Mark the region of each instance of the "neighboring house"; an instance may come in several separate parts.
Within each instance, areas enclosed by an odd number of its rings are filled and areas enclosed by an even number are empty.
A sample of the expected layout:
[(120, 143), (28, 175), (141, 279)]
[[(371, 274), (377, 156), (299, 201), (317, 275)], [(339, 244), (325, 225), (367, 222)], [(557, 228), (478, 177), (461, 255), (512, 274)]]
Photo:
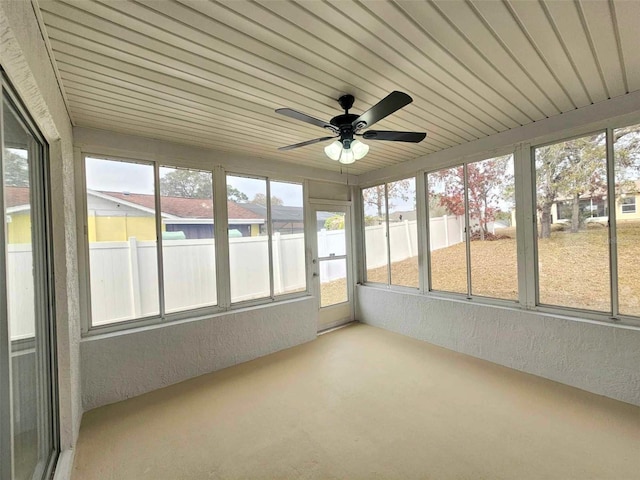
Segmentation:
[(5, 203), (6, 215), (5, 220), (7, 224), (7, 236), (9, 244), (31, 243), (30, 199), (30, 189), (27, 187), (22, 187), (4, 186), (5, 198)]
[[(616, 199), (616, 219), (620, 221), (640, 219), (640, 181), (635, 181), (631, 190), (621, 194)], [(582, 218), (590, 218), (594, 221), (603, 220), (608, 216), (608, 204), (606, 194), (602, 194), (582, 195), (579, 201), (580, 214)], [(572, 216), (573, 201), (571, 199), (567, 200), (562, 199), (557, 201), (552, 207), (552, 213), (553, 223), (570, 221)]]
[[(303, 233), (304, 229), (303, 208), (295, 206), (272, 205), (271, 210), (271, 215), (273, 226), (273, 232), (284, 234)], [(257, 204), (243, 203), (238, 205), (250, 211), (259, 216), (266, 218), (267, 214), (265, 206)], [(324, 229), (326, 220), (336, 215), (330, 212), (317, 212), (317, 231)]]
[[(303, 207), (290, 206), (272, 205), (271, 210), (271, 217), (274, 233), (278, 232), (283, 234), (304, 233)], [(264, 205), (248, 203), (241, 203), (241, 207), (252, 212), (256, 215), (262, 218), (266, 218), (267, 214), (267, 210)]]
[[(88, 190), (88, 213), (89, 241), (122, 241), (134, 236), (140, 240), (155, 240), (155, 226), (153, 214), (155, 210), (155, 199), (154, 195), (120, 192), (103, 192)], [(170, 197), (162, 196), (161, 201), (162, 230), (168, 232), (183, 232), (186, 239), (213, 238), (213, 199)], [(265, 218), (255, 214), (232, 201), (228, 201), (229, 230), (236, 230), (244, 236), (255, 236), (259, 235), (261, 225), (265, 224)]]
[[(634, 186), (631, 190), (619, 195), (616, 200), (616, 221), (640, 220), (640, 179), (633, 182)], [(580, 213), (583, 218), (587, 217), (588, 221), (594, 222), (605, 221), (608, 216), (608, 204), (606, 194), (581, 195), (579, 202)], [(552, 205), (551, 211), (552, 223), (566, 223), (571, 221), (573, 204), (572, 199), (560, 199)], [(515, 209), (512, 213), (512, 223), (515, 227)]]

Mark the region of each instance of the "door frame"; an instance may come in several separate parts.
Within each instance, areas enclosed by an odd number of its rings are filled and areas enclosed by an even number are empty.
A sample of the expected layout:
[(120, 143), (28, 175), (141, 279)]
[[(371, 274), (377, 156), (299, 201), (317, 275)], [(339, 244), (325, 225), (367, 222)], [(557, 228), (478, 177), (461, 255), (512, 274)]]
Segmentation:
[[(319, 332), (351, 322), (355, 318), (354, 275), (356, 271), (354, 262), (353, 245), (352, 202), (312, 198), (308, 198), (309, 210), (307, 226), (307, 233), (309, 252), (309, 290), (316, 300), (318, 313), (317, 324)], [(345, 236), (347, 279), (347, 302), (325, 307), (320, 307), (320, 286), (316, 215), (317, 211), (336, 211), (345, 213)]]

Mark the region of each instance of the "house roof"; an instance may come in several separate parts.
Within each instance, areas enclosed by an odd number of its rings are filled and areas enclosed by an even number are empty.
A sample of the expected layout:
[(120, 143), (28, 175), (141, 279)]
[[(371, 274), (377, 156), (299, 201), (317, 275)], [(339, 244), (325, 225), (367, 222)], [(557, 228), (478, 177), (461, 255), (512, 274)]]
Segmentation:
[(4, 186), (5, 198), (5, 208), (8, 208), (20, 206), (24, 206), (28, 207), (30, 204), (30, 188), (24, 187)]
[[(213, 199), (189, 198), (162, 196), (161, 201), (162, 213), (181, 218), (192, 218), (201, 219), (212, 218), (213, 212)], [(155, 210), (155, 196), (148, 194), (131, 193), (102, 191), (97, 193), (133, 204), (138, 205), (151, 210)], [(246, 208), (232, 201), (227, 201), (229, 219), (263, 219), (266, 217), (261, 216)]]
[[(272, 221), (279, 222), (303, 222), (303, 208), (301, 207), (292, 206), (272, 205), (271, 210), (271, 215)], [(242, 207), (253, 212), (253, 213), (262, 217), (262, 218), (266, 218), (266, 207), (262, 205), (249, 203), (247, 204), (242, 204)]]
[(282, 152), (276, 148), (319, 137), (319, 128), (274, 113), (275, 108), (288, 107), (325, 121), (342, 112), (335, 99), (343, 93), (353, 93), (356, 100), (350, 113), (364, 112), (393, 90), (408, 92), (415, 101), (375, 125), (376, 130), (425, 131), (429, 136), (419, 144), (371, 141), (369, 154), (349, 167), (349, 172), (357, 175), (423, 157), (429, 154), (638, 91), (640, 87), (638, 57), (640, 1), (591, 2), (529, 1), (353, 2), (297, 1), (285, 2), (143, 2), (38, 2), (44, 24), (43, 34), (47, 37), (73, 124), (223, 150), (257, 159), (272, 159), (339, 172), (340, 165), (327, 159), (320, 144)]

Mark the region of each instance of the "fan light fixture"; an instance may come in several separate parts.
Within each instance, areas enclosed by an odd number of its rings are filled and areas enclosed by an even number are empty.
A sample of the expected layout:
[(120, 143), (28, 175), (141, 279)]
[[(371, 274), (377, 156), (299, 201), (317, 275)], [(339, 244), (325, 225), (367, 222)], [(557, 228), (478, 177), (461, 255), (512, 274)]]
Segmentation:
[(276, 109), (276, 113), (328, 130), (331, 135), (278, 148), (279, 151), (286, 151), (332, 140), (332, 143), (323, 149), (329, 158), (342, 164), (351, 164), (367, 155), (369, 146), (356, 139), (356, 135), (366, 140), (419, 143), (427, 136), (425, 132), (410, 132), (370, 130), (360, 132), (365, 128), (369, 128), (382, 119), (411, 103), (413, 99), (404, 92), (394, 91), (368, 110), (360, 115), (349, 113), (355, 99), (353, 95), (346, 94), (339, 97), (338, 102), (345, 113), (334, 117), (328, 123), (298, 111), (288, 108)]
[(344, 143), (338, 140), (333, 142), (323, 149), (327, 156), (334, 161), (338, 161), (343, 164), (350, 164), (364, 157), (369, 152), (369, 146), (356, 139), (351, 141), (345, 140)]

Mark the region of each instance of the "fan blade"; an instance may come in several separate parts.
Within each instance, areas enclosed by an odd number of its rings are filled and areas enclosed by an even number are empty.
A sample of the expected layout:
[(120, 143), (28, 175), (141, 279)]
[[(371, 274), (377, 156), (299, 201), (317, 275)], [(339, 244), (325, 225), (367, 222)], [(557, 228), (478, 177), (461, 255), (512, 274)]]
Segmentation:
[(284, 151), (291, 150), (297, 148), (306, 146), (332, 139), (338, 137), (332, 136), (327, 136), (329, 137), (324, 137), (311, 140), (283, 147), (278, 148), (279, 151)]
[(358, 128), (358, 124), (365, 123), (364, 127), (369, 127), (412, 102), (412, 98), (404, 92), (394, 91), (375, 105), (365, 112), (352, 122), (353, 128)]
[(336, 127), (328, 123), (300, 112), (294, 110), (289, 108), (281, 108), (275, 110), (276, 113), (287, 116), (291, 118), (323, 128), (329, 129), (336, 132)]
[(416, 143), (420, 142), (425, 138), (427, 134), (423, 132), (409, 132), (387, 131), (368, 130), (362, 134), (362, 138), (369, 140), (397, 141), (404, 142), (412, 142)]

